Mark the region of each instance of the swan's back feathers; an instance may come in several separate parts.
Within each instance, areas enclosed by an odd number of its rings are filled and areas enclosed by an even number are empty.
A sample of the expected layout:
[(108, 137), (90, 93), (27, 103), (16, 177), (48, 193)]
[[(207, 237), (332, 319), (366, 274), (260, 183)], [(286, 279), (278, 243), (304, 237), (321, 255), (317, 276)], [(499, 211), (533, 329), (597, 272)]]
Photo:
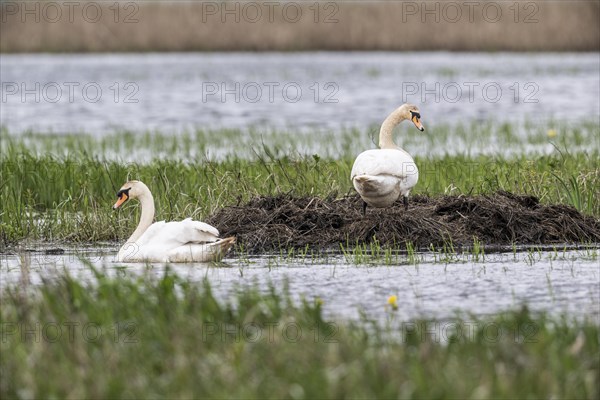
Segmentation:
[(418, 170), (411, 156), (403, 150), (387, 149), (377, 149), (363, 152), (356, 159), (351, 172), (351, 178), (355, 188), (363, 200), (372, 207), (389, 207), (397, 200), (400, 195), (407, 196), (411, 189), (418, 182)]
[(400, 179), (410, 178), (412, 174), (418, 176), (418, 171), (412, 157), (406, 151), (391, 149), (373, 149), (361, 153), (356, 159), (353, 166), (351, 174), (351, 180), (357, 176), (362, 175), (369, 175), (374, 176), (385, 175), (398, 177)]

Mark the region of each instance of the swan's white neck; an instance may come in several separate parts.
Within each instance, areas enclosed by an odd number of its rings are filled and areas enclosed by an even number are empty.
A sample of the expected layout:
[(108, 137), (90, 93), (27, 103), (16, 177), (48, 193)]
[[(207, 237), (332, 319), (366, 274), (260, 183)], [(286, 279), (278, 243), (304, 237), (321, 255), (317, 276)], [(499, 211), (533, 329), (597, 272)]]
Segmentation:
[(150, 191), (146, 188), (144, 188), (143, 192), (138, 198), (141, 208), (141, 217), (138, 225), (136, 229), (127, 241), (126, 243), (132, 243), (137, 241), (152, 223), (154, 218), (155, 211), (154, 200), (152, 195)]
[(379, 147), (382, 149), (393, 149), (404, 150), (394, 143), (393, 138), (393, 129), (402, 121), (406, 120), (404, 107), (400, 107), (394, 111), (386, 118), (382, 124), (380, 129), (379, 140)]

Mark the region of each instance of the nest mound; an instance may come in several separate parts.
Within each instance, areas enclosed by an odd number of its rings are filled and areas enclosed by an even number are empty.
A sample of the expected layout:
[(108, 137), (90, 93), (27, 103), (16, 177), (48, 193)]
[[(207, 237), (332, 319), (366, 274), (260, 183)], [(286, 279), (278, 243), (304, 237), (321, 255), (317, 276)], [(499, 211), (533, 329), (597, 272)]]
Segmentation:
[(424, 248), (432, 244), (437, 247), (449, 241), (458, 246), (468, 246), (473, 244), (474, 236), (487, 245), (574, 243), (600, 242), (600, 220), (580, 213), (575, 208), (565, 205), (542, 205), (536, 197), (516, 195), (501, 191), (490, 195), (468, 196), (444, 196), (432, 198), (418, 195), (412, 197), (409, 209), (405, 211), (400, 201), (389, 208), (380, 209), (368, 208), (366, 216), (362, 216), (362, 201), (358, 195), (345, 197), (340, 199), (309, 197), (296, 198), (289, 195), (255, 198), (245, 205), (226, 207), (210, 217), (207, 222), (217, 227), (223, 237), (235, 236), (248, 252), (255, 253), (293, 247), (332, 248), (339, 249), (339, 243), (350, 244), (371, 242), (374, 238), (383, 245), (402, 245), (409, 240), (417, 248)]

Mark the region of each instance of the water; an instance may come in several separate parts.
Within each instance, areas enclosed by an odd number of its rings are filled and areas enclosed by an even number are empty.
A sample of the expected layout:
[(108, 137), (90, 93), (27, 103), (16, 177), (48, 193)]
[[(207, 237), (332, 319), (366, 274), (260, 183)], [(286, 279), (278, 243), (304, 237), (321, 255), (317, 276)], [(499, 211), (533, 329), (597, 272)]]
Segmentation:
[[(579, 317), (587, 317), (600, 323), (600, 272), (596, 250), (577, 250), (486, 254), (484, 262), (466, 258), (464, 262), (445, 263), (437, 261), (432, 253), (421, 253), (422, 261), (417, 265), (411, 265), (400, 255), (395, 265), (353, 265), (341, 255), (332, 255), (319, 259), (282, 259), (275, 256), (265, 256), (247, 259), (240, 257), (225, 259), (222, 267), (201, 264), (189, 265), (180, 264), (170, 266), (175, 273), (192, 281), (209, 280), (217, 297), (225, 301), (238, 286), (255, 285), (267, 292), (270, 283), (282, 289), (287, 281), (292, 298), (322, 299), (325, 314), (332, 318), (358, 320), (362, 311), (371, 318), (383, 321), (391, 317), (401, 321), (417, 318), (449, 319), (459, 314), (465, 316), (483, 316), (518, 308), (525, 304), (533, 310)], [(72, 249), (61, 255), (46, 255), (41, 251), (3, 256), (0, 265), (0, 286), (4, 287), (26, 281), (34, 285), (41, 283), (42, 278), (52, 278), (64, 270), (84, 280), (92, 277), (89, 268), (81, 261), (80, 256), (113, 275), (128, 273), (148, 273), (160, 276), (164, 271), (164, 265), (129, 264), (125, 269), (113, 262), (117, 248), (104, 248)], [(399, 310), (392, 312), (385, 304), (390, 295), (398, 295)], [(21, 265), (30, 265), (27, 273)]]
[(13, 135), (30, 129), (39, 132), (88, 132), (99, 136), (120, 130), (177, 132), (198, 128), (319, 129), (364, 128), (379, 124), (392, 109), (406, 101), (420, 105), (425, 125), (494, 120), (501, 121), (598, 120), (600, 105), (600, 58), (597, 53), (586, 54), (434, 53), (226, 53), (61, 55), (36, 54), (26, 55), (2, 55), (2, 110), (0, 121)]

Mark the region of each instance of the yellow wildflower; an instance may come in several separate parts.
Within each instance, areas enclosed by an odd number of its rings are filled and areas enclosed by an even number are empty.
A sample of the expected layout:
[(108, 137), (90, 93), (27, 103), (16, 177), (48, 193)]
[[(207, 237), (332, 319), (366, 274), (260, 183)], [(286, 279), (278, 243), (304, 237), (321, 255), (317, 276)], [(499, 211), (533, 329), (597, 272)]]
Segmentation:
[(547, 131), (547, 136), (550, 138), (554, 138), (558, 135), (557, 134), (556, 130), (552, 129), (551, 129)]
[(397, 301), (397, 297), (396, 295), (393, 295), (389, 296), (387, 301), (387, 305), (392, 306), (390, 307), (394, 310), (397, 310), (398, 308)]

